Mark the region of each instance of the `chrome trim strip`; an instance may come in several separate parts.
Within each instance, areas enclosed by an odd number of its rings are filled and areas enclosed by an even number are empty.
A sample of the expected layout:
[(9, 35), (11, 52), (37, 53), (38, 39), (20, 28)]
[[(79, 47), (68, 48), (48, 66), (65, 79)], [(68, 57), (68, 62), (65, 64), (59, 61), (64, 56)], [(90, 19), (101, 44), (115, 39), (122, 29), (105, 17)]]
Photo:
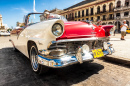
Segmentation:
[(109, 37), (98, 37), (100, 38), (96, 37), (91, 37), (93, 38), (85, 38), (73, 39), (67, 39), (55, 41), (57, 42), (55, 43), (66, 42), (79, 41), (83, 41), (96, 40), (102, 40), (109, 39)]

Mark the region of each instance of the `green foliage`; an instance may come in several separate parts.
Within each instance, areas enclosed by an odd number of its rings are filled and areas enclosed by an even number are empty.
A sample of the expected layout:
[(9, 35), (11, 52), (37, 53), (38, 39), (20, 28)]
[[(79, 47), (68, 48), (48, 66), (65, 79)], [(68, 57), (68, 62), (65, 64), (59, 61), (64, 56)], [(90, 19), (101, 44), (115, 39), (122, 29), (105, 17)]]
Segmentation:
[(8, 28), (10, 29), (7, 29), (8, 32), (12, 31), (12, 29)]

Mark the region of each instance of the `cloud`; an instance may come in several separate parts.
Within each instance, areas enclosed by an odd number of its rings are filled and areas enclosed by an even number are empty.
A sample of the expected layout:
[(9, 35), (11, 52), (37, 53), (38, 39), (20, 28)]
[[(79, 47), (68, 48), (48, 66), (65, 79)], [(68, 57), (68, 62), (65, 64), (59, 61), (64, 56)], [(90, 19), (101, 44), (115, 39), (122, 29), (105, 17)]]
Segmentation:
[(22, 11), (23, 15), (24, 14), (30, 13), (30, 11), (24, 8), (13, 8), (14, 10), (18, 10)]
[(26, 14), (30, 12), (31, 11), (26, 10), (25, 8), (21, 8), (22, 12)]

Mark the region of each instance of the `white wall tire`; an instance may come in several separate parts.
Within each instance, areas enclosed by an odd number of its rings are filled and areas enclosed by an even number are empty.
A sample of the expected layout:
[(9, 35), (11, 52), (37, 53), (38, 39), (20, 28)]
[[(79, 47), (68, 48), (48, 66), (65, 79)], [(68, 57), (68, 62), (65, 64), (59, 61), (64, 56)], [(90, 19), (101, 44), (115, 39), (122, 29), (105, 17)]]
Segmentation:
[(37, 48), (35, 44), (33, 44), (30, 49), (30, 59), (32, 68), (35, 73), (39, 74), (46, 73), (47, 72), (49, 68), (41, 65), (38, 63), (38, 57), (37, 59), (38, 52)]

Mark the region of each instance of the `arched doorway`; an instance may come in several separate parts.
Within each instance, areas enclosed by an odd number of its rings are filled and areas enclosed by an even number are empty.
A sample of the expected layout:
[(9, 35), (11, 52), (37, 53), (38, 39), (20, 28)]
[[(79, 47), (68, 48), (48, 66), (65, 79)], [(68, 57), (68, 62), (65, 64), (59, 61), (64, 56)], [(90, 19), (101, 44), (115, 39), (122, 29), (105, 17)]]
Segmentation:
[(102, 25), (106, 25), (106, 23), (102, 23)]
[(118, 1), (117, 4), (117, 8), (121, 7), (121, 1)]
[(106, 12), (106, 5), (104, 3), (103, 8), (103, 12)]
[(114, 23), (116, 24), (115, 25), (116, 27), (118, 32), (120, 33), (121, 28), (120, 27), (121, 25), (119, 21), (118, 21)]
[(129, 0), (125, 0), (125, 6), (129, 6)]
[(97, 13), (100, 13), (100, 6), (98, 6), (97, 9)]
[(113, 3), (110, 3), (109, 6), (109, 11), (113, 11)]
[(110, 22), (107, 24), (111, 25), (114, 23)]

